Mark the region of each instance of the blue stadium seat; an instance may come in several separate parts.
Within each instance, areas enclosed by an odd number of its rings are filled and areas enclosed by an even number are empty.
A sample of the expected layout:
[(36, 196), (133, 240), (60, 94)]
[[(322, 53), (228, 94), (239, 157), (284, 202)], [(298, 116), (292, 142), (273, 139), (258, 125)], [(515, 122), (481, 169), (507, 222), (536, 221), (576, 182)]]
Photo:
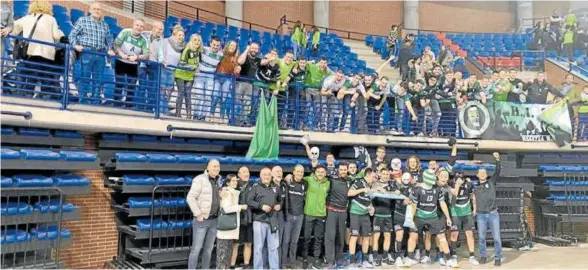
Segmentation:
[(153, 185), (154, 183), (154, 178), (146, 175), (124, 175), (123, 178), (123, 183), (126, 185)]
[(187, 206), (187, 202), (185, 198), (179, 197), (163, 197), (165, 198), (157, 199), (156, 200), (156, 204), (158, 204), (162, 206), (163, 207), (183, 207)]
[(81, 151), (60, 151), (59, 154), (60, 154), (62, 159), (66, 161), (86, 161), (91, 162), (89, 161), (94, 161), (98, 158), (96, 153), (92, 153)]
[(103, 140), (112, 141), (126, 141), (129, 139), (128, 135), (124, 134), (112, 133), (104, 133), (102, 134), (102, 138)]
[(169, 219), (167, 222), (170, 228), (175, 229), (184, 229), (191, 228), (192, 224), (192, 221), (190, 220), (181, 220)]
[(71, 21), (74, 25), (76, 23), (78, 19), (85, 16), (85, 12), (81, 10), (72, 8), (70, 11), (70, 15)]
[(18, 133), (19, 135), (26, 136), (40, 136), (49, 137), (50, 135), (50, 131), (47, 129), (27, 128), (19, 128)]
[(127, 202), (129, 206), (129, 208), (149, 208), (153, 205), (155, 207), (160, 207), (159, 201), (157, 200), (153, 201), (151, 197), (129, 197)]
[(32, 206), (24, 202), (2, 202), (0, 205), (0, 212), (1, 216), (7, 216), (23, 214), (28, 214), (32, 212), (33, 210)]
[(185, 138), (177, 138), (161, 137), (161, 142), (164, 143), (181, 144), (186, 143), (186, 142)]
[(19, 152), (8, 148), (0, 148), (1, 154), (1, 159), (6, 159), (4, 160), (11, 159), (20, 159), (21, 156)]
[(16, 175), (12, 177), (16, 187), (48, 187), (53, 186), (53, 182), (54, 182), (52, 178), (40, 175), (24, 174), (20, 175)]
[(64, 174), (62, 175), (56, 175), (52, 176), (54, 182), (56, 186), (88, 186), (90, 183), (89, 179), (83, 176), (81, 176), (73, 174)]
[(27, 149), (26, 149), (21, 149), (20, 151), (21, 157), (22, 157), (26, 160), (59, 160), (62, 156), (58, 153), (54, 152), (50, 150)]
[(57, 130), (55, 130), (54, 135), (56, 137), (63, 138), (67, 138), (82, 139), (83, 137), (83, 135), (76, 131)]
[(154, 142), (158, 141), (158, 137), (154, 136), (146, 135), (131, 135), (131, 137), (133, 141), (144, 142)]
[(118, 162), (147, 162), (148, 160), (147, 156), (144, 155), (139, 153), (116, 153), (115, 156), (115, 160)]
[(1, 183), (0, 187), (11, 187), (13, 186), (13, 182), (12, 178), (4, 176), (1, 176), (1, 180), (0, 184)]
[(167, 229), (168, 227), (168, 223), (160, 219), (154, 219), (152, 224), (150, 219), (138, 219), (136, 222), (137, 229), (140, 230), (150, 230), (151, 228), (154, 230)]
[(43, 214), (43, 213), (47, 213), (49, 212), (54, 213), (58, 213), (59, 211), (66, 212), (70, 212), (74, 210), (75, 208), (73, 204), (66, 202), (60, 203), (59, 199), (51, 199), (53, 200), (46, 201), (46, 200), (38, 202), (35, 203), (34, 208), (36, 210)]
[(154, 163), (176, 163), (178, 160), (176, 156), (167, 154), (146, 154), (147, 158), (148, 158), (149, 162)]
[(208, 162), (208, 159), (197, 155), (185, 154), (178, 154), (177, 156), (176, 154), (177, 162), (180, 163), (188, 163), (203, 164)]
[(6, 229), (1, 231), (1, 239), (0, 243), (3, 244), (9, 244), (22, 242), (29, 241), (30, 239), (30, 235), (26, 232), (22, 230), (14, 229)]
[(10, 127), (2, 126), (1, 129), (1, 134), (6, 135), (11, 135), (15, 133), (15, 132), (14, 128)]
[(155, 177), (155, 184), (158, 185), (181, 185), (185, 183), (185, 179), (182, 177), (170, 175), (158, 175), (156, 176)]
[[(32, 238), (36, 238), (38, 240), (50, 240), (57, 239), (58, 237), (58, 227), (54, 225), (49, 225), (51, 226), (43, 226), (31, 229), (31, 233), (30, 234)], [(61, 230), (60, 234), (61, 238), (70, 238), (71, 236), (71, 232), (67, 229), (62, 227)]]

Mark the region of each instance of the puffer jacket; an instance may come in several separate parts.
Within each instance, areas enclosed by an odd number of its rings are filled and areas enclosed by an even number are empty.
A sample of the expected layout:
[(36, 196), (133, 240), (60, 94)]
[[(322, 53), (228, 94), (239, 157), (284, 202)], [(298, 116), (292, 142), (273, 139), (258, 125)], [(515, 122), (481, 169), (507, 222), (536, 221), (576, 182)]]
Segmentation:
[[(220, 196), (221, 198), (221, 209), (226, 213), (238, 213), (242, 210), (239, 204), (239, 197), (240, 191), (229, 187), (226, 187), (222, 189)], [(223, 231), (217, 230), (217, 238), (220, 239), (235, 239), (233, 240), (239, 239), (240, 220), (240, 216), (241, 215), (237, 214), (237, 228), (232, 230), (227, 231)]]
[(209, 176), (207, 171), (204, 173), (199, 175), (194, 178), (186, 199), (189, 206), (195, 218), (200, 215), (203, 215), (206, 220), (210, 215), (211, 210), (213, 202), (214, 192), (219, 192), (216, 184), (213, 188), (213, 184), (210, 182), (218, 183), (219, 175), (213, 179)]

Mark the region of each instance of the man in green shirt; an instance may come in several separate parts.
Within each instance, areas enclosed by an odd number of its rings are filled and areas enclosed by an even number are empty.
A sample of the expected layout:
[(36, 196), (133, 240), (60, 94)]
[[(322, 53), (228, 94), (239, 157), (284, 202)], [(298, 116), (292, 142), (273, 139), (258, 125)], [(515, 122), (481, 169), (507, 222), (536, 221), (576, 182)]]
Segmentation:
[[(362, 237), (362, 250), (363, 254), (368, 254), (369, 248), (371, 229), (372, 229), (370, 215), (374, 215), (374, 209), (372, 205), (371, 198), (368, 194), (371, 190), (371, 186), (375, 178), (375, 172), (370, 168), (366, 168), (364, 179), (359, 179), (352, 183), (348, 195), (350, 198), (350, 225), (351, 235), (349, 243), (349, 252), (351, 260), (351, 266), (356, 266), (356, 247), (357, 241), (359, 237)], [(367, 268), (373, 268), (373, 266), (368, 260), (368, 256), (364, 256), (360, 267)]]
[(328, 192), (330, 188), (330, 182), (326, 175), (326, 168), (320, 165), (315, 168), (314, 173), (309, 176), (304, 178), (307, 184), (306, 198), (304, 210), (305, 219), (304, 224), (304, 241), (302, 250), (302, 254), (304, 259), (303, 269), (308, 269), (308, 256), (311, 240), (314, 233), (314, 244), (313, 253), (315, 261), (314, 265), (322, 265), (321, 253), (324, 236), (327, 211), (326, 208), (326, 203)]
[(288, 120), (288, 114), (286, 111), (288, 100), (287, 83), (289, 80), (289, 76), (292, 70), (296, 66), (296, 62), (292, 60), (294, 56), (292, 52), (286, 52), (283, 58), (277, 60), (277, 65), (279, 66), (280, 74), (278, 81), (280, 83), (273, 83), (269, 85), (270, 90), (272, 90), (273, 94), (277, 95), (278, 103), (278, 113), (280, 121), (279, 122), (280, 128), (286, 128)]
[[(135, 86), (138, 76), (138, 61), (148, 59), (149, 55), (149, 46), (147, 41), (142, 35), (145, 22), (141, 19), (137, 19), (133, 22), (133, 26), (134, 27), (122, 30), (114, 41), (114, 48), (120, 58), (116, 59), (115, 64), (116, 85), (114, 91), (114, 95), (113, 100), (120, 102), (123, 97), (123, 91), (126, 92), (126, 101), (131, 107), (136, 90)], [(119, 103), (114, 105), (125, 106), (124, 104)]]
[(322, 117), (321, 98), (319, 89), (321, 86), (322, 82), (327, 76), (331, 74), (327, 64), (327, 59), (324, 57), (317, 63), (308, 62), (306, 67), (307, 73), (305, 84), (307, 88), (305, 89), (306, 113), (308, 118), (306, 122), (308, 126), (308, 128), (313, 129), (317, 127)]

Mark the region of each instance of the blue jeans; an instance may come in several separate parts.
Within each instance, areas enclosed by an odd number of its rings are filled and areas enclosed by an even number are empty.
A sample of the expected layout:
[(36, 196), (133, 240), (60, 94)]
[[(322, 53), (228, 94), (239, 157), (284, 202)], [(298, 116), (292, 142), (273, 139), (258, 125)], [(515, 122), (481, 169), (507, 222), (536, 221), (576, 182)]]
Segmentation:
[(481, 258), (482, 257), (488, 258), (487, 253), (486, 240), (486, 236), (488, 227), (491, 229), (492, 237), (494, 242), (495, 254), (495, 260), (500, 260), (502, 257), (502, 245), (500, 235), (500, 223), (499, 214), (496, 210), (490, 213), (486, 214), (477, 213), (477, 219), (479, 250)]
[(292, 41), (292, 45), (293, 49), (294, 59), (298, 59), (298, 56), (302, 54), (303, 47), (295, 41)]
[[(263, 248), (267, 245), (268, 252), (269, 268), (272, 269), (280, 269), (278, 248), (279, 246), (279, 234), (277, 231), (271, 234), (271, 229), (269, 224), (257, 221), (253, 222), (254, 237), (254, 241), (253, 245), (254, 249), (254, 269), (263, 269)], [(209, 268), (204, 266), (201, 268)]]
[(213, 250), (217, 232), (217, 218), (204, 220), (200, 223), (195, 217), (193, 220), (193, 240), (191, 250), (189, 256), (188, 269), (197, 269), (198, 260), (199, 260), (200, 251), (203, 250), (202, 259), (202, 264), (200, 269), (210, 269), (210, 265), (212, 250)]
[(396, 127), (397, 131), (403, 128), (404, 117), (406, 109), (406, 105), (404, 100), (401, 98), (396, 98), (395, 100), (396, 106), (396, 110), (394, 114), (394, 120)]
[(220, 107), (220, 114), (221, 120), (226, 115), (228, 116), (230, 113), (230, 107), (229, 103), (232, 103), (232, 91), (231, 91), (233, 83), (233, 78), (226, 75), (215, 79), (214, 85), (214, 89), (212, 93), (212, 98), (210, 110), (209, 112), (211, 117), (214, 116), (217, 105), (221, 106)]
[[(100, 100), (100, 89), (102, 86), (102, 76), (104, 72), (105, 64), (105, 57), (103, 56), (90, 53), (86, 53), (82, 52), (80, 55), (80, 73), (77, 87), (79, 95), (79, 103), (90, 103), (97, 104)], [(87, 101), (89, 97), (91, 100)]]
[(345, 128), (347, 124), (347, 119), (350, 114), (352, 114), (352, 111), (356, 108), (353, 108), (350, 106), (352, 95), (345, 95), (342, 101), (341, 100), (342, 112), (339, 127), (339, 131), (343, 131)]
[(194, 89), (193, 93), (194, 95), (194, 118), (199, 119), (204, 119), (206, 115), (205, 116), (206, 109), (210, 101), (211, 95), (214, 89), (214, 80), (212, 75), (207, 74), (197, 74), (195, 78)]
[(298, 247), (298, 242), (300, 235), (304, 219), (304, 215), (294, 216), (289, 214), (288, 213), (281, 244), (281, 256), (282, 264), (292, 263), (296, 260), (296, 256)]

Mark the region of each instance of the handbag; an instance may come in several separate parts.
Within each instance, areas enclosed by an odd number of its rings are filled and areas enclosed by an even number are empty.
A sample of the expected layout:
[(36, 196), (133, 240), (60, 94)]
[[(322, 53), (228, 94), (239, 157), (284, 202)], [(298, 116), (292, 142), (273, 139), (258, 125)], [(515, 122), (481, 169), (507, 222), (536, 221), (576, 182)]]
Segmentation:
[(222, 231), (228, 231), (232, 230), (237, 229), (237, 213), (226, 213), (221, 209), (219, 215), (217, 219), (217, 230)]
[[(16, 40), (13, 52), (13, 57), (18, 60), (26, 58), (29, 45), (29, 41), (28, 40), (24, 40), (20, 39), (22, 40)], [(32, 29), (27, 39), (31, 39), (35, 31), (37, 24), (42, 16), (44, 15), (42, 13), (37, 19), (34, 24)]]

